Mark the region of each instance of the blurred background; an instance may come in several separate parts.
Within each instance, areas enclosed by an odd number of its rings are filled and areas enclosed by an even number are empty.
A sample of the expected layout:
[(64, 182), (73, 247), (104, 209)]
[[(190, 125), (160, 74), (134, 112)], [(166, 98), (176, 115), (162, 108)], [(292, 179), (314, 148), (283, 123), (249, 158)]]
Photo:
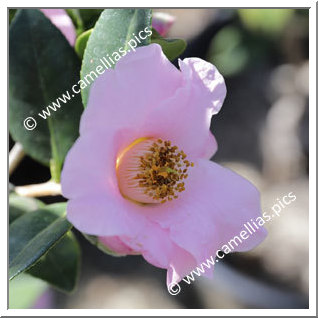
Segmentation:
[[(156, 11), (168, 13), (177, 18), (167, 36), (187, 39), (188, 47), (181, 57), (199, 57), (215, 64), (225, 78), (228, 93), (222, 111), (212, 119), (211, 129), (220, 146), (213, 160), (230, 168), (253, 182), (261, 192), (263, 212), (269, 210), (279, 198), (292, 191), (297, 197), (296, 201), (283, 210), (280, 217), (265, 225), (269, 233), (267, 239), (253, 251), (228, 255), (216, 265), (214, 279), (199, 278), (190, 286), (181, 282), (182, 293), (173, 297), (166, 290), (166, 271), (150, 265), (139, 256), (116, 257), (108, 256), (93, 246), (78, 232), (74, 231), (82, 247), (81, 274), (77, 289), (73, 294), (67, 295), (49, 287), (43, 282), (25, 274), (20, 275), (10, 283), (10, 308), (216, 308), (308, 308), (308, 157), (309, 153), (308, 132), (308, 31), (309, 9), (161, 9)], [(49, 170), (26, 156), (10, 178), (11, 183), (18, 185), (42, 182), (50, 178)], [(61, 197), (43, 198), (46, 203), (61, 201)], [(14, 145), (10, 137), (10, 148)]]

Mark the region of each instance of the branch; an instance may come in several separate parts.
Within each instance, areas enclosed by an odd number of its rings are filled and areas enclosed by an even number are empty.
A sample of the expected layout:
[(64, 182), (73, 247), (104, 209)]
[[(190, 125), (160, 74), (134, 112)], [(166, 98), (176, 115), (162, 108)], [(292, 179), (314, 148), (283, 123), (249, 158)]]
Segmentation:
[(17, 167), (23, 158), (25, 154), (22, 146), (20, 143), (16, 143), (11, 150), (9, 154), (9, 174), (10, 176)]
[(13, 189), (18, 195), (28, 197), (54, 196), (61, 195), (61, 185), (52, 181), (49, 181), (44, 183), (31, 185), (21, 186), (17, 186)]

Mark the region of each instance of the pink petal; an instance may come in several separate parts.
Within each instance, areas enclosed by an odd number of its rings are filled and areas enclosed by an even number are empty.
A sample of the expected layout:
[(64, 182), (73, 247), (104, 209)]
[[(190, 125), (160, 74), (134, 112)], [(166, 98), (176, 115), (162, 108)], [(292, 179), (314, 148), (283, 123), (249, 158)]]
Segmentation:
[(105, 130), (87, 132), (84, 136), (80, 136), (69, 152), (66, 158), (61, 176), (62, 194), (69, 199), (67, 207), (67, 217), (74, 226), (85, 233), (94, 235), (105, 236), (133, 235), (147, 225), (147, 221), (142, 215), (138, 215), (131, 213), (129, 207), (135, 204), (123, 198), (118, 187), (116, 173), (116, 161), (118, 153), (128, 144), (132, 142), (131, 137), (129, 132), (121, 131), (116, 132), (104, 129)]
[(189, 82), (195, 83), (196, 89), (200, 91), (200, 94), (203, 94), (207, 100), (206, 107), (212, 111), (212, 115), (217, 114), (221, 108), (225, 98), (226, 94), (226, 88), (223, 76), (219, 72), (215, 66), (201, 59), (197, 58), (187, 58), (183, 60), (184, 61), (179, 60), (179, 65), (184, 75)]
[(181, 74), (167, 59), (163, 53), (159, 45), (154, 44), (147, 46), (138, 48), (136, 52), (130, 52), (119, 60), (116, 65), (115, 70), (108, 70), (97, 78), (91, 87), (89, 96), (88, 105), (82, 118), (81, 129), (81, 133), (87, 130), (100, 129), (100, 127), (130, 127), (136, 127), (140, 130), (147, 114), (153, 109), (159, 106), (162, 101), (172, 96), (177, 89), (181, 84), (182, 78)]
[(169, 14), (161, 12), (155, 12), (153, 13), (152, 24), (153, 28), (162, 36), (165, 36), (168, 32), (172, 26), (175, 21), (175, 17)]
[[(82, 117), (80, 132), (102, 129), (106, 125), (114, 128), (125, 127), (129, 128), (136, 127), (135, 139), (147, 136), (170, 140), (192, 157), (200, 157), (209, 158), (215, 153), (217, 146), (215, 139), (209, 131), (211, 116), (219, 110), (224, 99), (226, 91), (223, 78), (214, 66), (199, 59), (188, 59), (180, 63), (182, 72), (178, 71), (164, 56), (159, 45), (154, 44), (140, 48), (121, 58), (117, 64), (115, 70), (109, 70), (95, 80), (91, 88), (88, 106)], [(135, 79), (138, 73), (138, 80)]]
[[(198, 264), (211, 256), (215, 256), (215, 252), (235, 236), (239, 236), (241, 231), (245, 229), (243, 224), (261, 215), (259, 194), (255, 187), (248, 181), (233, 172), (207, 160), (200, 159), (196, 162), (189, 180), (186, 185), (186, 190), (179, 199), (166, 204), (165, 210), (161, 207), (155, 212), (146, 214), (150, 219), (158, 223), (164, 228), (169, 229), (170, 236), (175, 243), (196, 257)], [(235, 251), (245, 251), (251, 249), (260, 243), (266, 237), (266, 230), (261, 228), (236, 248), (235, 246)]]
[(61, 31), (66, 38), (72, 47), (73, 46), (74, 46), (76, 38), (76, 31), (72, 21), (64, 9), (40, 9), (48, 19), (50, 19), (53, 24)]
[(162, 102), (160, 106), (152, 111), (145, 120), (142, 130), (148, 135), (164, 139), (169, 140), (185, 152), (192, 159), (198, 157), (209, 159), (217, 150), (217, 144), (214, 137), (209, 130), (212, 113), (210, 108), (206, 107), (212, 98), (203, 94), (201, 90), (196, 87), (189, 81), (182, 87), (178, 90), (174, 96)]
[(148, 226), (143, 229), (139, 234), (132, 238), (122, 237), (123, 242), (135, 251), (139, 252), (150, 263), (155, 266), (168, 269), (167, 280), (167, 285), (178, 282), (182, 279), (182, 277), (190, 272), (194, 267), (196, 263), (192, 255), (177, 245), (170, 239), (168, 231), (163, 229), (155, 223), (149, 222)]
[(214, 65), (197, 58), (189, 58), (179, 62), (183, 77), (183, 84), (175, 94), (174, 96), (162, 102), (160, 106), (152, 111), (148, 116), (145, 123), (144, 130), (151, 135), (161, 135), (161, 138), (166, 138), (171, 140), (193, 158), (194, 157), (209, 158), (217, 151), (217, 145), (214, 137), (209, 130), (212, 115), (217, 113), (220, 109), (225, 98), (226, 90), (224, 79)]
[(83, 197), (69, 200), (67, 206), (67, 219), (79, 230), (87, 234), (101, 236), (113, 236), (126, 235), (133, 236), (140, 231), (147, 225), (147, 221), (143, 218), (135, 216), (124, 209), (121, 205), (116, 203), (116, 197), (113, 197), (106, 193), (104, 195), (100, 195), (87, 197)]
[(173, 257), (170, 262), (169, 266), (167, 270), (167, 286), (169, 287), (171, 284), (180, 282), (184, 276), (188, 275), (196, 266), (196, 261), (192, 255), (181, 248), (177, 245), (175, 245), (176, 247), (174, 251), (173, 252)]
[(135, 251), (133, 250), (122, 241), (119, 236), (100, 236), (99, 238), (98, 236), (99, 243), (100, 243), (106, 246), (106, 248), (120, 255), (136, 254), (135, 253)]
[(79, 137), (69, 152), (65, 160), (61, 176), (62, 192), (65, 197), (72, 199), (85, 195), (86, 196), (99, 194), (108, 191), (111, 193), (116, 192), (117, 187), (115, 169), (117, 152), (119, 149), (119, 144), (115, 141), (120, 138), (118, 134), (116, 139), (114, 132), (107, 131), (103, 131), (95, 132), (88, 132), (84, 135)]
[(178, 282), (193, 269), (196, 264), (195, 260), (192, 255), (180, 247), (171, 240), (167, 231), (162, 229), (159, 225), (150, 221), (140, 213), (136, 213), (135, 204), (123, 199), (97, 196), (99, 197), (82, 198), (68, 201), (67, 214), (68, 219), (77, 228), (85, 233), (95, 235), (104, 235), (101, 233), (107, 233), (107, 237), (99, 237), (100, 242), (105, 245), (114, 252), (120, 254), (142, 254), (145, 259), (153, 265), (162, 268), (168, 269), (167, 282), (168, 285), (173, 282)]

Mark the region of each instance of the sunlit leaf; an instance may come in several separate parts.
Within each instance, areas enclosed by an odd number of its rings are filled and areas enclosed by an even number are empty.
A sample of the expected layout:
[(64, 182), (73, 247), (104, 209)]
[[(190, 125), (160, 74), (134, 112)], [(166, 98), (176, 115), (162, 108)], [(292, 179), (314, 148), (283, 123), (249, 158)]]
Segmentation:
[(72, 225), (67, 221), (65, 217), (57, 217), (57, 215), (45, 209), (40, 209), (22, 215), (10, 224), (9, 231), (9, 279), (11, 279), (31, 266), (37, 261), (65, 235), (67, 231), (71, 229)]
[(73, 234), (69, 232), (55, 245), (33, 266), (26, 272), (47, 282), (51, 285), (63, 291), (70, 292), (74, 290), (79, 276), (80, 250), (79, 245)]
[(89, 94), (89, 89), (91, 84), (99, 75), (96, 67), (100, 67), (101, 71), (105, 68), (100, 60), (104, 58), (109, 60), (110, 56), (115, 63), (109, 62), (110, 67), (114, 67), (116, 60), (114, 56), (117, 56), (117, 60), (122, 56), (132, 49), (129, 45), (132, 40), (136, 42), (136, 47), (146, 45), (150, 43), (150, 37), (146, 37), (138, 43), (134, 39), (134, 34), (136, 34), (148, 27), (150, 31), (151, 19), (151, 10), (145, 9), (106, 9), (101, 14), (88, 40), (84, 55), (81, 72), (81, 78), (88, 86), (82, 89), (82, 97), (85, 108), (86, 106)]
[(93, 30), (93, 28), (82, 33), (76, 40), (75, 46), (75, 50), (79, 57), (82, 58), (83, 58), (84, 52), (89, 38)]

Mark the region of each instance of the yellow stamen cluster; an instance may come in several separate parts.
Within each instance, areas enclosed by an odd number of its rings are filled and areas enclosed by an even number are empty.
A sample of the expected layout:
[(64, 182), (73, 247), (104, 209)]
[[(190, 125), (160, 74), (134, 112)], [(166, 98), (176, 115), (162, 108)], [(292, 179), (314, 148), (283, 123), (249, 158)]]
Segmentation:
[(148, 152), (142, 156), (140, 156), (140, 162), (139, 171), (135, 177), (138, 181), (141, 188), (144, 188), (144, 193), (153, 199), (161, 202), (162, 203), (178, 198), (177, 194), (185, 190), (185, 185), (184, 181), (188, 176), (187, 172), (189, 167), (192, 167), (194, 164), (186, 160), (186, 155), (183, 151), (179, 151), (177, 146), (171, 146), (171, 142), (159, 139), (151, 145)]

